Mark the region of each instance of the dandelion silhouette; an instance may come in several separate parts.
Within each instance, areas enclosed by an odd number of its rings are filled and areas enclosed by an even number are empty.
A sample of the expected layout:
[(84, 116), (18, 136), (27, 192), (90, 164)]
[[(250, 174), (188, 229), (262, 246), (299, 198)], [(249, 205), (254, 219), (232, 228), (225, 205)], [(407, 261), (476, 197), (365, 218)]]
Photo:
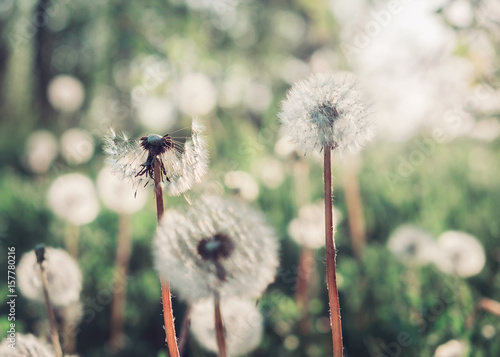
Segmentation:
[(324, 158), (325, 233), (327, 269), (327, 284), (329, 295), (334, 357), (342, 357), (343, 351), (342, 334), (338, 293), (336, 279), (336, 251), (333, 232), (331, 159), (332, 151), (338, 152), (340, 155), (357, 153), (365, 143), (373, 137), (372, 119), (367, 108), (365, 96), (358, 87), (357, 82), (352, 75), (335, 75), (330, 73), (312, 75), (305, 80), (297, 83), (292, 86), (283, 102), (279, 117), (281, 124), (282, 135), (287, 137), (303, 154), (323, 152)]

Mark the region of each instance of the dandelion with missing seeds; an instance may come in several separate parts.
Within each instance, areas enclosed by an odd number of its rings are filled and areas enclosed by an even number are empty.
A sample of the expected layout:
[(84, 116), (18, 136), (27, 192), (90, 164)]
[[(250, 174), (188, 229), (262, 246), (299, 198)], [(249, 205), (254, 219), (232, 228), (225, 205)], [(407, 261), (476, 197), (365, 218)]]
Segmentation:
[(158, 164), (159, 181), (163, 183), (165, 192), (172, 196), (178, 196), (191, 189), (194, 184), (200, 182), (202, 177), (206, 174), (208, 167), (207, 145), (203, 137), (204, 127), (200, 121), (193, 119), (191, 139), (184, 144), (178, 142), (169, 133), (163, 136), (155, 134), (144, 136), (137, 140), (131, 139), (125, 134), (118, 135), (114, 133), (105, 137), (104, 151), (107, 157), (107, 161), (111, 166), (115, 174), (124, 179), (130, 180), (135, 188), (151, 186), (154, 182), (154, 167)]
[(364, 95), (353, 76), (348, 74), (338, 75), (330, 73), (312, 75), (305, 80), (293, 85), (282, 104), (279, 116), (282, 134), (288, 138), (303, 154), (323, 152), (324, 158), (325, 233), (327, 270), (327, 284), (329, 297), (333, 344), (333, 356), (339, 357), (343, 355), (340, 309), (336, 279), (336, 250), (333, 236), (331, 158), (332, 151), (337, 152), (342, 155), (357, 153), (365, 143), (373, 137), (373, 122), (367, 106), (367, 102)]
[[(200, 182), (203, 175), (207, 172), (208, 164), (208, 156), (206, 143), (203, 137), (204, 127), (197, 119), (193, 119), (191, 139), (182, 144), (178, 142), (169, 134), (162, 136), (155, 134), (144, 136), (138, 140), (129, 139), (125, 134), (119, 136), (113, 133), (105, 138), (104, 150), (107, 156), (107, 162), (112, 165), (112, 169), (120, 178), (130, 180), (136, 189), (154, 185), (157, 211), (157, 218), (159, 222), (164, 212), (163, 193), (164, 189), (168, 195), (177, 196), (182, 194), (191, 189), (194, 184)], [(166, 338), (170, 356), (175, 357), (180, 355), (175, 330), (170, 289), (169, 284), (161, 278), (161, 288)]]

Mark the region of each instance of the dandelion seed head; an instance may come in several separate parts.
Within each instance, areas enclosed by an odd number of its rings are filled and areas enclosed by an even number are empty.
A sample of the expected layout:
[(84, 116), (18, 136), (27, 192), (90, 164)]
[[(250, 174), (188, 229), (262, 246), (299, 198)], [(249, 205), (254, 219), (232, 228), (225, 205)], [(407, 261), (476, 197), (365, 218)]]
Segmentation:
[(448, 274), (456, 274), (464, 278), (476, 275), (480, 273), (485, 265), (486, 259), (483, 246), (475, 237), (464, 232), (456, 231), (447, 231), (439, 236), (437, 242), (441, 252), (441, 257), (434, 262), (440, 270)]
[(94, 141), (91, 135), (85, 130), (77, 128), (66, 130), (61, 137), (61, 153), (66, 162), (73, 164), (81, 164), (90, 160), (94, 153)]
[[(43, 263), (47, 276), (49, 297), (52, 304), (57, 307), (64, 307), (79, 300), (80, 294), (82, 287), (82, 277), (80, 269), (74, 259), (65, 251), (61, 249), (49, 248), (45, 248), (45, 260)], [(40, 302), (45, 302), (44, 298), (40, 268), (36, 256), (35, 251), (30, 251), (23, 255), (17, 267), (17, 272), (19, 279), (19, 287), (22, 294), (29, 299)]]
[(178, 196), (192, 188), (194, 184), (199, 183), (208, 170), (208, 149), (204, 134), (205, 128), (202, 122), (197, 119), (193, 119), (191, 140), (186, 141), (183, 145), (177, 142), (169, 134), (162, 136), (155, 134), (147, 135), (138, 140), (130, 139), (125, 133), (117, 134), (112, 132), (104, 138), (104, 149), (107, 163), (112, 167), (112, 171), (120, 178), (129, 181), (135, 190), (153, 185), (153, 179), (154, 173), (153, 166), (156, 161), (160, 164), (163, 184), (165, 193), (171, 196)]
[(99, 212), (99, 204), (93, 182), (87, 177), (81, 174), (74, 173), (60, 176), (50, 186), (47, 197), (49, 206), (56, 215), (76, 225), (82, 225), (92, 222), (97, 216)]
[(69, 113), (77, 111), (82, 105), (85, 98), (85, 90), (80, 80), (72, 76), (66, 75), (58, 75), (51, 80), (48, 87), (48, 98), (50, 103), (54, 108), (63, 112)]
[(464, 341), (458, 340), (451, 340), (441, 345), (435, 350), (434, 357), (460, 357), (465, 356), (468, 349), (467, 345)]
[[(226, 333), (226, 341), (228, 353), (235, 356), (246, 354), (257, 348), (261, 340), (263, 329), (263, 319), (254, 302), (250, 300), (232, 298), (221, 300), (221, 313)], [(208, 299), (192, 305), (191, 322), (191, 331), (199, 343), (207, 349), (214, 352), (218, 351), (216, 340), (216, 333), (214, 327), (214, 304), (213, 299)]]
[[(321, 200), (313, 204), (306, 204), (299, 209), (298, 216), (289, 223), (288, 232), (291, 238), (300, 245), (313, 249), (317, 249), (325, 245), (325, 214), (324, 201)], [(333, 210), (334, 224), (334, 230), (342, 218), (342, 214), (334, 206)]]
[(282, 135), (287, 136), (300, 152), (306, 153), (313, 152), (318, 153), (327, 145), (335, 149), (341, 154), (354, 154), (360, 151), (363, 145), (373, 137), (373, 121), (367, 107), (367, 101), (365, 95), (360, 89), (353, 75), (345, 74), (320, 73), (322, 74), (313, 74), (303, 81), (297, 83), (290, 89), (279, 113)]
[(185, 300), (192, 302), (211, 297), (216, 293), (223, 297), (230, 296), (258, 297), (273, 280), (278, 263), (277, 255), (278, 247), (277, 238), (273, 230), (265, 221), (261, 214), (239, 200), (225, 199), (213, 196), (205, 196), (199, 200), (186, 212), (171, 210), (165, 212), (154, 238), (153, 247), (154, 264), (159, 275), (170, 283), (173, 289)]
[(57, 156), (58, 152), (58, 147), (57, 140), (51, 132), (44, 130), (40, 130), (32, 133), (28, 138), (26, 142), (25, 154), (24, 161), (27, 167), (34, 173), (41, 174), (46, 173)]
[(16, 333), (16, 344), (14, 349), (9, 347), (10, 343), (6, 338), (0, 346), (0, 355), (3, 357), (55, 357), (52, 346), (40, 341), (34, 336), (30, 334), (24, 335), (26, 334)]
[(435, 241), (431, 235), (425, 231), (412, 225), (403, 225), (396, 229), (389, 238), (387, 244), (388, 249), (400, 260), (405, 263), (425, 265), (435, 261), (438, 252), (438, 248)]
[(106, 207), (113, 211), (123, 214), (131, 214), (141, 209), (147, 201), (147, 196), (144, 190), (137, 191), (127, 182), (118, 178), (117, 176), (113, 174), (110, 167), (104, 167), (97, 176), (97, 187), (99, 196)]

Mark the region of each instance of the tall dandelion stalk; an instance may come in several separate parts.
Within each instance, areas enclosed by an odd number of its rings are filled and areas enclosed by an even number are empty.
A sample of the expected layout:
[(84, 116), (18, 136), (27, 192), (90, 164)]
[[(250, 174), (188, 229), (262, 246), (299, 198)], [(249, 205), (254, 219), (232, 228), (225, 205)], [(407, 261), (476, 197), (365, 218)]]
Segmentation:
[(336, 277), (336, 249), (334, 239), (332, 189), (332, 151), (341, 154), (350, 154), (358, 152), (364, 143), (372, 138), (373, 134), (371, 118), (368, 113), (363, 95), (357, 87), (356, 81), (350, 74), (336, 75), (329, 73), (323, 74), (314, 74), (305, 80), (294, 85), (287, 94), (287, 98), (283, 102), (279, 116), (283, 133), (304, 153), (314, 152), (318, 153), (323, 152), (324, 174), (326, 268), (333, 344), (333, 357), (343, 357), (343, 346), (339, 298)]
[[(162, 217), (164, 212), (163, 192), (174, 196), (178, 196), (189, 190), (196, 183), (201, 181), (201, 177), (206, 173), (208, 165), (208, 157), (206, 145), (203, 135), (204, 126), (194, 118), (192, 125), (192, 137), (184, 145), (178, 142), (169, 134), (162, 136), (153, 134), (142, 137), (138, 140), (129, 139), (125, 134), (117, 135), (113, 132), (105, 138), (104, 150), (107, 156), (107, 160), (116, 174), (124, 179), (129, 179), (137, 190), (153, 185), (155, 194), (158, 223)], [(175, 329), (170, 287), (165, 280), (161, 279), (161, 290), (167, 346), (171, 357), (179, 357), (179, 352)]]

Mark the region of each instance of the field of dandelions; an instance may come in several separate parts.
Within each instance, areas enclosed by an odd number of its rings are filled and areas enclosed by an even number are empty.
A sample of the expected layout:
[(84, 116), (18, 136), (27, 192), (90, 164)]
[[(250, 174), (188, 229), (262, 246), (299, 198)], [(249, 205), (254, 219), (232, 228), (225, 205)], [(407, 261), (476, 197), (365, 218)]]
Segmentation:
[(487, 357), (500, 355), (500, 57), (500, 7), (495, 0), (407, 1), (293, 1), (187, 0), (139, 2), (135, 1), (0, 1), (0, 270), (0, 357), (117, 356), (145, 357), (262, 356)]

